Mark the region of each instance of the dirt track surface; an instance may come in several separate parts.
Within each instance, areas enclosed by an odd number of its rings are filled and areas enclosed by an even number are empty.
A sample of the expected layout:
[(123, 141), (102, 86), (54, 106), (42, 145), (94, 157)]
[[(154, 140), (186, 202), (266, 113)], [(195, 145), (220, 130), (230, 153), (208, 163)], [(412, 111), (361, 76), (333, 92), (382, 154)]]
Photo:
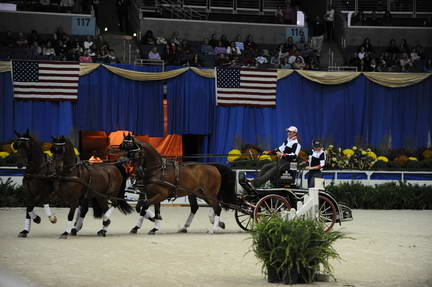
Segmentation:
[[(205, 233), (210, 226), (207, 215), (208, 208), (200, 208), (188, 234), (176, 234), (177, 229), (185, 222), (190, 208), (163, 206), (162, 210), (163, 222), (158, 235), (153, 236), (145, 234), (153, 225), (146, 220), (138, 235), (132, 235), (127, 232), (135, 225), (137, 218), (136, 214), (125, 216), (114, 210), (108, 234), (105, 238), (97, 237), (96, 233), (101, 227), (101, 222), (88, 215), (84, 227), (79, 236), (63, 240), (57, 238), (64, 230), (66, 222), (66, 209), (53, 209), (59, 220), (54, 226), (44, 217), (43, 208), (35, 211), (43, 218), (40, 225), (33, 224), (29, 238), (17, 238), (17, 233), (23, 229), (24, 209), (0, 209), (0, 287), (23, 286), (102, 286), (106, 287), (149, 286), (216, 286), (231, 287), (276, 286), (266, 282), (261, 270), (261, 266), (252, 253), (247, 253), (250, 245), (249, 236), (235, 224), (233, 212), (223, 212), (222, 219), (228, 228), (215, 235)], [(432, 286), (432, 211), (392, 210), (387, 211), (353, 210), (354, 220), (336, 228), (349, 234), (354, 240), (341, 240), (334, 246), (343, 258), (341, 262), (333, 262), (334, 274), (337, 281), (321, 282), (303, 286)]]

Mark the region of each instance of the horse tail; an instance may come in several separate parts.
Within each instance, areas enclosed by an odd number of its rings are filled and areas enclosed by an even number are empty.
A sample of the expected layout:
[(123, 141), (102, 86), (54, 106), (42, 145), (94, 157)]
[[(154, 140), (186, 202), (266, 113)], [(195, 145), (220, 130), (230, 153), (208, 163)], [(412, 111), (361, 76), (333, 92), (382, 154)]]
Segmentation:
[[(128, 175), (124, 166), (120, 163), (115, 164), (115, 165), (119, 170), (122, 176), (122, 183), (118, 192), (117, 195), (118, 198), (125, 198), (126, 186), (126, 180), (127, 182)], [(116, 204), (116, 208), (117, 206), (121, 212), (126, 215), (131, 213), (133, 212), (133, 208), (125, 201), (127, 200), (118, 200)]]
[(238, 201), (235, 190), (236, 176), (235, 172), (229, 167), (225, 165), (216, 163), (211, 163), (209, 164), (215, 167), (216, 167), (221, 175), (221, 186), (218, 195), (218, 199), (223, 202), (225, 203), (229, 203), (234, 204)]
[(104, 212), (101, 206), (100, 206), (98, 201), (97, 198), (92, 198), (91, 200), (91, 204), (93, 208), (93, 216), (96, 218), (102, 218), (102, 217), (104, 214)]

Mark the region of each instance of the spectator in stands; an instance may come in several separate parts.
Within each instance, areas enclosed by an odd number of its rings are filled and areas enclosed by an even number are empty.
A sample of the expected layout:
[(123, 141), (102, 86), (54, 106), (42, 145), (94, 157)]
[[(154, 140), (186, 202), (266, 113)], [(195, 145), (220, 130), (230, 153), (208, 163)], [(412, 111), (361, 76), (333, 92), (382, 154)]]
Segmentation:
[(104, 47), (109, 48), (109, 46), (107, 42), (105, 41), (102, 34), (99, 34), (95, 42), (96, 47), (98, 50), (101, 49), (106, 48)]
[(209, 45), (209, 40), (207, 38), (203, 41), (205, 42), (200, 46), (200, 53), (205, 56), (206, 55), (214, 55), (214, 49), (213, 47)]
[(234, 55), (239, 56), (241, 55), (241, 51), (236, 45), (234, 41), (232, 42), (231, 43), (226, 50), (226, 52), (232, 59)]
[(399, 49), (400, 53), (409, 53), (410, 51), (409, 45), (408, 44), (406, 40), (407, 39), (402, 39), (400, 45)]
[(157, 47), (153, 47), (149, 52), (148, 55), (148, 59), (151, 60), (161, 60), (161, 57), (157, 49)]
[(83, 46), (85, 50), (90, 49), (94, 44), (94, 40), (93, 42), (92, 36), (88, 35), (87, 34), (86, 39), (83, 43)]
[(413, 64), (407, 53), (403, 52), (405, 53), (402, 53), (399, 63), (401, 68), (401, 71), (404, 72), (411, 68), (413, 65)]
[(50, 59), (56, 56), (55, 49), (53, 48), (51, 40), (48, 40), (45, 47), (43, 47), (42, 52), (42, 53), (44, 56), (48, 56)]
[(272, 53), (270, 60), (270, 64), (274, 67), (272, 68), (278, 68), (280, 65), (280, 63), (279, 50), (274, 50)]
[(355, 51), (352, 58), (351, 58), (348, 63), (350, 65), (348, 66), (355, 67), (359, 68), (360, 64), (360, 61), (358, 56), (358, 52), (356, 51)]
[(227, 50), (225, 46), (223, 45), (222, 41), (219, 41), (217, 45), (214, 49), (214, 54), (217, 55), (222, 53), (223, 54), (227, 54)]
[(375, 10), (374, 9), (371, 13), (371, 14), (367, 19), (367, 25), (370, 26), (381, 26), (381, 22), (377, 15)]
[(281, 69), (291, 69), (293, 68), (291, 64), (289, 62), (289, 58), (287, 57), (285, 57), (281, 59), (281, 63), (280, 65)]
[(235, 39), (235, 44), (238, 49), (242, 52), (244, 51), (244, 44), (242, 40), (241, 42), (241, 38), (240, 34), (238, 34)]
[(416, 49), (414, 48), (412, 48), (409, 56), (410, 57), (412, 62), (414, 63), (420, 60), (421, 58), (418, 54)]
[(108, 64), (109, 63), (120, 63), (120, 62), (116, 55), (115, 56), (115, 51), (113, 49), (109, 49), (108, 52), (108, 54), (105, 58)]
[(255, 59), (256, 67), (262, 67), (267, 66), (265, 65), (269, 63), (268, 54), (268, 50), (266, 53), (263, 49), (263, 51), (261, 51), (260, 55), (258, 55)]
[(230, 43), (227, 38), (226, 35), (222, 34), (220, 38), (220, 41), (224, 47), (226, 47), (230, 46)]
[(311, 41), (311, 47), (315, 50), (318, 57), (320, 56), (324, 37), (324, 25), (320, 17), (318, 15), (313, 22), (311, 24), (311, 30), (312, 28), (311, 36), (312, 34)]
[(417, 44), (415, 48), (414, 47), (416, 54), (421, 58), (419, 59), (424, 59), (424, 48), (419, 44)]
[(215, 66), (227, 66), (229, 63), (229, 59), (225, 56), (227, 55), (223, 53), (219, 53), (221, 54), (218, 54), (215, 62)]
[(194, 53), (191, 60), (189, 64), (189, 66), (194, 67), (200, 67), (202, 66), (202, 62), (201, 61), (198, 53)]
[(305, 69), (306, 65), (304, 60), (301, 56), (297, 56), (294, 62), (293, 67), (295, 69), (301, 70)]
[(331, 1), (326, 12), (324, 16), (324, 18), (326, 26), (326, 35), (327, 41), (333, 41), (334, 39), (334, 21), (335, 11), (332, 4), (331, 5)]
[(287, 0), (286, 2), (286, 6), (283, 10), (284, 24), (296, 25), (297, 19), (297, 12), (295, 8), (292, 4), (290, 0)]
[(179, 36), (178, 32), (173, 32), (170, 38), (169, 37), (169, 42), (176, 45), (176, 46), (180, 46), (182, 41), (181, 40)]
[(245, 49), (243, 53), (242, 63), (242, 66), (250, 67), (251, 66), (255, 66), (255, 58), (257, 57), (257, 53), (256, 49), (254, 49), (252, 45), (247, 45), (249, 46), (245, 46)]
[(284, 14), (283, 10), (281, 6), (277, 6), (277, 8), (275, 14), (275, 23), (278, 24), (284, 24)]
[(156, 41), (156, 38), (154, 36), (152, 31), (151, 30), (147, 30), (143, 37), (141, 42), (142, 42), (143, 45), (154, 45)]
[(20, 32), (18, 35), (18, 36), (15, 42), (16, 46), (16, 47), (20, 48), (24, 48), (28, 46), (28, 41), (24, 34), (25, 33)]
[(383, 53), (379, 56), (377, 64), (376, 71), (380, 72), (384, 72), (388, 70), (387, 61), (384, 54)]
[(396, 42), (395, 39), (391, 39), (390, 41), (390, 45), (389, 46), (386, 50), (386, 52), (390, 54), (390, 56), (394, 55), (395, 54), (399, 54), (400, 52), (399, 48), (396, 46)]
[(370, 40), (368, 37), (366, 37), (363, 42), (361, 46), (362, 47), (364, 47), (365, 51), (365, 52), (370, 53), (374, 53), (374, 50)]
[(38, 56), (42, 54), (42, 48), (39, 46), (38, 41), (33, 41), (30, 48), (31, 55)]
[(386, 10), (382, 19), (382, 25), (385, 26), (392, 26), (392, 16), (389, 10)]
[(75, 60), (78, 60), (81, 54), (83, 54), (83, 49), (79, 41), (75, 41), (74, 45), (71, 50), (72, 50), (72, 54), (74, 55)]
[(427, 59), (423, 67), (423, 72), (430, 73), (432, 73), (432, 59), (430, 58), (428, 59)]
[(377, 63), (376, 62), (375, 58), (372, 58), (370, 61), (369, 66), (367, 70), (368, 71), (372, 72), (376, 72), (378, 67)]
[(257, 46), (253, 39), (253, 36), (250, 34), (248, 34), (244, 43), (244, 48), (245, 50), (249, 49), (256, 50), (257, 48)]
[(40, 41), (40, 37), (37, 31), (36, 30), (32, 30), (30, 36), (28, 38), (30, 46), (33, 42), (38, 42)]
[(219, 41), (217, 40), (216, 35), (214, 32), (211, 36), (209, 41), (208, 44), (213, 47), (213, 49), (217, 46)]
[(300, 38), (299, 40), (296, 44), (298, 48), (300, 51), (304, 50), (307, 44), (307, 42), (303, 33), (301, 36), (300, 34)]
[(291, 51), (294, 44), (293, 38), (290, 35), (288, 38), (287, 36), (287, 40), (283, 43), (282, 52), (282, 54), (289, 53), (291, 52), (289, 51)]

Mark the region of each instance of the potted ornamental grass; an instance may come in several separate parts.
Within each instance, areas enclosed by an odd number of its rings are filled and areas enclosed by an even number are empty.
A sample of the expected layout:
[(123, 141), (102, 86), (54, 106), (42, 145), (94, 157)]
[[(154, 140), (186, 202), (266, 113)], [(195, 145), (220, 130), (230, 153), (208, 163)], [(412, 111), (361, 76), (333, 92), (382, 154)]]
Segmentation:
[(346, 238), (345, 234), (339, 231), (335, 231), (325, 232), (323, 224), (319, 221), (307, 219), (297, 218), (287, 221), (278, 216), (274, 216), (267, 220), (263, 220), (255, 224), (255, 228), (251, 231), (252, 241), (251, 249), (262, 264), (263, 272), (267, 274), (268, 282), (275, 283), (295, 284), (296, 283), (309, 283), (315, 281), (315, 274), (319, 269), (321, 265), (324, 272), (331, 275), (332, 268), (329, 262), (332, 259), (340, 259), (339, 255), (333, 247), (334, 242), (339, 239)]

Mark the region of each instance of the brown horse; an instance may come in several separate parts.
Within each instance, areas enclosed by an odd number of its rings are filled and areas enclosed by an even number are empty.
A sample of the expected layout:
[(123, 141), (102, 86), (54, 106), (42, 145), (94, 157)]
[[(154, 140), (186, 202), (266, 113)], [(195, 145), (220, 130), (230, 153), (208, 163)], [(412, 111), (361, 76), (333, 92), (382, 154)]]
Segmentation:
[(26, 209), (26, 216), (24, 228), (18, 235), (18, 237), (26, 238), (30, 231), (32, 221), (38, 224), (41, 222), (41, 218), (34, 212), (34, 207), (39, 204), (43, 204), (45, 212), (51, 223), (57, 223), (57, 218), (52, 213), (49, 207), (49, 199), (53, 189), (53, 172), (47, 157), (43, 152), (41, 144), (30, 136), (28, 128), (25, 133), (22, 134), (15, 132), (18, 138), (14, 141), (13, 145), (18, 154), (18, 167), (20, 168), (26, 166), (23, 179), (23, 185), (24, 191), (27, 195), (30, 203)]
[[(234, 188), (235, 180), (234, 172), (229, 168), (223, 165), (194, 163), (196, 164), (182, 164), (175, 161), (167, 161), (149, 144), (137, 141), (129, 134), (125, 135), (120, 148), (129, 151), (128, 155), (134, 167), (138, 179), (150, 194), (150, 199), (142, 201), (141, 217), (145, 216), (147, 208), (153, 204), (158, 204), (162, 201), (173, 198), (188, 196), (191, 204), (191, 212), (184, 226), (179, 232), (186, 232), (192, 221), (195, 214), (198, 209), (196, 198), (200, 198), (207, 202), (212, 208), (212, 212), (210, 215), (212, 226), (209, 233), (214, 233), (218, 227), (224, 227), (224, 225), (220, 220), (221, 208), (220, 201), (227, 203), (236, 203), (237, 199)], [(131, 230), (136, 230), (140, 227), (140, 223)]]
[(124, 167), (122, 163), (112, 164), (96, 164), (78, 163), (73, 146), (70, 140), (62, 136), (57, 138), (53, 138), (53, 144), (51, 150), (54, 156), (54, 162), (59, 180), (58, 190), (56, 194), (69, 204), (70, 208), (75, 208), (81, 205), (80, 214), (73, 230), (72, 227), (73, 215), (68, 217), (68, 226), (62, 237), (66, 238), (70, 233), (75, 234), (82, 228), (83, 221), (88, 209), (89, 203), (92, 203), (95, 218), (103, 218), (103, 228), (97, 232), (97, 236), (106, 236), (107, 228), (111, 222), (110, 217), (114, 208), (118, 207), (122, 213), (128, 214), (133, 211), (131, 206), (126, 202), (124, 198), (127, 175)]

